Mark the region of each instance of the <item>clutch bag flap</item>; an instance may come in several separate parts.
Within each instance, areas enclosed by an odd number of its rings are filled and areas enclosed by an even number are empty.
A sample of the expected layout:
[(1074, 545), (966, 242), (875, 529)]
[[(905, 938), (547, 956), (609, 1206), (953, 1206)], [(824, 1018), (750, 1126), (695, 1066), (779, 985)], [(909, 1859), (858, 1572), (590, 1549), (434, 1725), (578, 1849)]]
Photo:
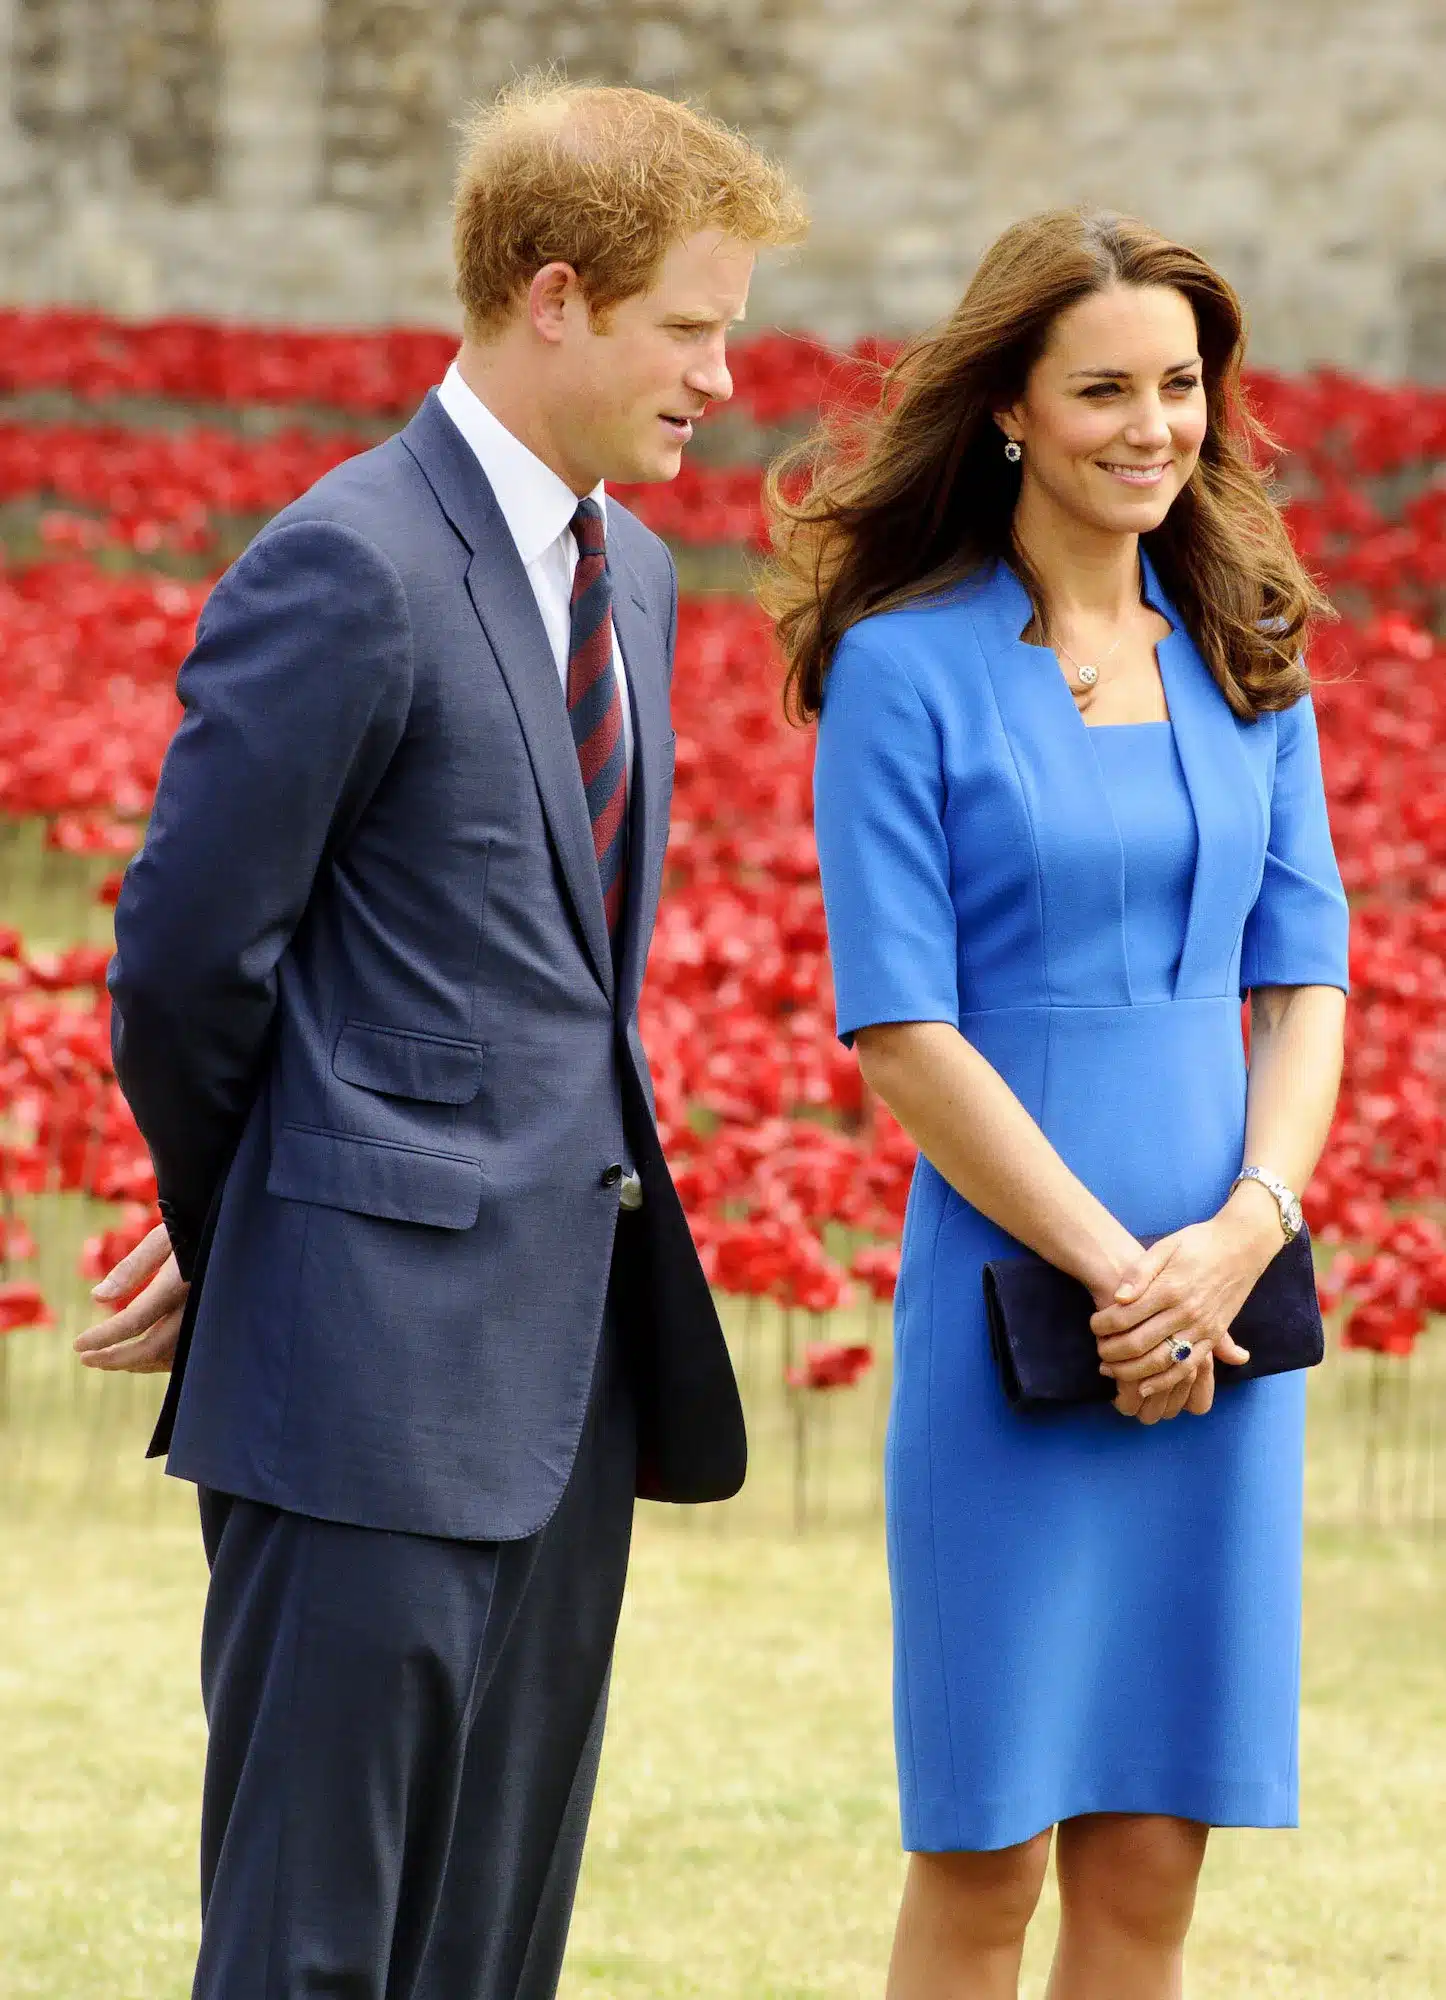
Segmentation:
[[(1085, 1285), (1034, 1253), (986, 1262), (983, 1283), (991, 1346), (1006, 1397), (1013, 1407), (1022, 1409), (1114, 1401), (1115, 1382), (1099, 1373), (1099, 1356), (1090, 1324), (1095, 1305)], [(1216, 1361), (1217, 1386), (1317, 1365), (1324, 1356), (1324, 1335), (1308, 1229), (1304, 1228), (1273, 1257), (1230, 1328), (1237, 1341), (1251, 1352), (1250, 1362), (1238, 1367)]]

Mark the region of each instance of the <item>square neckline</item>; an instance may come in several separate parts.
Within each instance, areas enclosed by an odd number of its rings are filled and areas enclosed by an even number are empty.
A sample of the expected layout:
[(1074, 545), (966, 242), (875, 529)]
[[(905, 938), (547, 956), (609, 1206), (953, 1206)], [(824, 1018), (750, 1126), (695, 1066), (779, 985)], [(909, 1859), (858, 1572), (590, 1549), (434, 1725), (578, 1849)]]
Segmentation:
[[(1152, 649), (1160, 690), (1169, 712), (1170, 700), (1159, 649), (1178, 634), (1179, 626), (1173, 610), (1164, 599), (1143, 544), (1138, 547), (1139, 601), (1163, 618), (1169, 630), (1157, 639)], [(1152, 718), (1137, 722), (1089, 723), (1075, 700), (1061, 660), (1056, 648), (1027, 640), (1023, 635), (1035, 616), (1026, 592), (1026, 599), (1030, 604), (1030, 617), (1016, 637), (1016, 643), (1030, 652), (1046, 655), (1053, 663), (1060, 686), (1079, 725), (1092, 733), (1098, 730), (1174, 727), (1173, 710), (1163, 718)], [(1004, 564), (1022, 592), (1023, 585), (1012, 565)]]

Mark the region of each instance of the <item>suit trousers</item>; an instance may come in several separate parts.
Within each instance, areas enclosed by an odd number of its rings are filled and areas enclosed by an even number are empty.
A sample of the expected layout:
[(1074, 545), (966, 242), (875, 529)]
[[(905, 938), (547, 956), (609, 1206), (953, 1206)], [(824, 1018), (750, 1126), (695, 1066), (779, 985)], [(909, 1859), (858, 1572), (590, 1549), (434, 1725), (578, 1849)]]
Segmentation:
[(532, 1537), (486, 1545), (339, 1525), (201, 1489), (201, 1517), (211, 1576), (202, 1641), (202, 1686), (210, 1732), (202, 1815), (202, 1934), (192, 2000), (552, 2000), (559, 1978), (599, 1759), (610, 1667), (629, 1553), (636, 1473), (636, 1407), (616, 1311), (610, 1300), (577, 1458), (556, 1512)]

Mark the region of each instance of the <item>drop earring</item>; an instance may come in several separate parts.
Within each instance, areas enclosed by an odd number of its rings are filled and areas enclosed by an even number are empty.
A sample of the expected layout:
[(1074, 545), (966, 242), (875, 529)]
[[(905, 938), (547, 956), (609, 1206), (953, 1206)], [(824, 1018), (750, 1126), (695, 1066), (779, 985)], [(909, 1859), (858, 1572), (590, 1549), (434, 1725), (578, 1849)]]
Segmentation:
[(1023, 452), (1022, 446), (1018, 440), (1009, 437), (1004, 444), (1004, 455), (1011, 464), (1017, 464), (1022, 460)]

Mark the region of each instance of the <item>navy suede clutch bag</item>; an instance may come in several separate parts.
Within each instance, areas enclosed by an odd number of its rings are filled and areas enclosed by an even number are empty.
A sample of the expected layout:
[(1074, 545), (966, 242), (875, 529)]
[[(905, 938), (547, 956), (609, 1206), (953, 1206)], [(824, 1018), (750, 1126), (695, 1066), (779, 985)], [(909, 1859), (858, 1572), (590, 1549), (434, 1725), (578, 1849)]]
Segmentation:
[[(1114, 1400), (1116, 1383), (1099, 1373), (1099, 1354), (1089, 1323), (1096, 1307), (1086, 1286), (1033, 1253), (987, 1262), (983, 1278), (991, 1345), (1009, 1405), (1022, 1411)], [(1284, 1244), (1258, 1281), (1231, 1327), (1232, 1334), (1251, 1354), (1250, 1363), (1234, 1366), (1215, 1361), (1216, 1382), (1221, 1385), (1317, 1365), (1324, 1356), (1324, 1335), (1308, 1231), (1303, 1227), (1294, 1239)]]

